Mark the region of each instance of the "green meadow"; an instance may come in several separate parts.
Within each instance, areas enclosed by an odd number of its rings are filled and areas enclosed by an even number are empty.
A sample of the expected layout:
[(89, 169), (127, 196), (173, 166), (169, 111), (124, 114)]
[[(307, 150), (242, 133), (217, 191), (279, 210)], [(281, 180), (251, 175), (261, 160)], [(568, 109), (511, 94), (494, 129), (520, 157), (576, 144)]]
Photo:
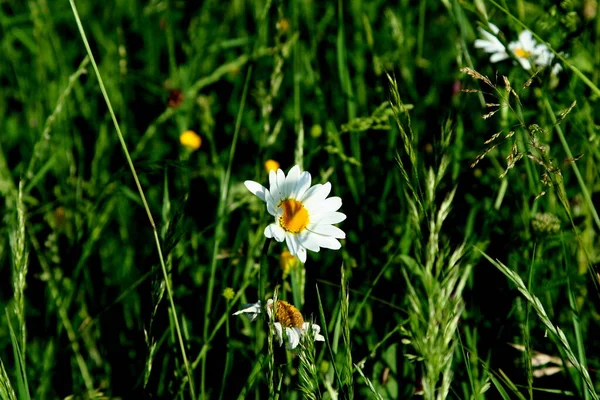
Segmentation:
[(0, 399), (8, 399), (538, 399), (600, 399), (600, 113), (600, 11), (597, 0), (246, 1), (120, 0), (0, 0)]

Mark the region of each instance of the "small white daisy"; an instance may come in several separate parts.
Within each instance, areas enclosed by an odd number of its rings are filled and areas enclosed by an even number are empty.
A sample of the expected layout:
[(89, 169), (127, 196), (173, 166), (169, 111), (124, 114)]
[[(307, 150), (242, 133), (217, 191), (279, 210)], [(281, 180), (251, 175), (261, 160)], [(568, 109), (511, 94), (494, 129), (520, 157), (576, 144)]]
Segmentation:
[(338, 197), (327, 198), (331, 190), (331, 184), (328, 182), (311, 186), (311, 174), (306, 171), (302, 172), (297, 165), (290, 169), (286, 177), (282, 169), (271, 170), (269, 174), (270, 185), (269, 190), (256, 182), (248, 180), (244, 183), (248, 190), (266, 203), (268, 211), (276, 220), (265, 228), (264, 233), (267, 238), (274, 238), (279, 242), (285, 241), (291, 254), (297, 256), (303, 264), (307, 259), (306, 250), (318, 252), (321, 247), (336, 250), (342, 248), (339, 240), (346, 237), (344, 231), (332, 225), (346, 220), (346, 215), (336, 211), (342, 206), (342, 200)]
[[(280, 347), (286, 338), (286, 349), (291, 350), (295, 349), (303, 338), (308, 335), (315, 341), (324, 341), (324, 336), (320, 334), (320, 326), (316, 324), (305, 322), (303, 317), (299, 310), (288, 302), (278, 299), (275, 313), (273, 313), (273, 299), (267, 300), (267, 312), (269, 320), (274, 319), (273, 325), (275, 330), (274, 334), (277, 336)], [(256, 303), (247, 305), (242, 309), (232, 314), (234, 315), (246, 314), (253, 322), (261, 311), (261, 301)]]
[(478, 29), (484, 39), (476, 39), (474, 43), (474, 47), (482, 49), (486, 52), (491, 54), (490, 58), (490, 62), (495, 63), (509, 58), (509, 54), (508, 54), (504, 45), (497, 37), (500, 30), (496, 25), (489, 23), (488, 25), (492, 33), (491, 33), (480, 27)]
[[(535, 65), (545, 68), (551, 66), (555, 58), (555, 54), (544, 44), (538, 44), (536, 47), (536, 57), (534, 60)], [(554, 75), (558, 74), (562, 69), (561, 63), (557, 63), (553, 65), (551, 72), (553, 76)]]
[(520, 33), (517, 41), (510, 42), (508, 46), (510, 51), (525, 70), (531, 70), (533, 61), (537, 58), (541, 48), (537, 44), (531, 32), (527, 30)]

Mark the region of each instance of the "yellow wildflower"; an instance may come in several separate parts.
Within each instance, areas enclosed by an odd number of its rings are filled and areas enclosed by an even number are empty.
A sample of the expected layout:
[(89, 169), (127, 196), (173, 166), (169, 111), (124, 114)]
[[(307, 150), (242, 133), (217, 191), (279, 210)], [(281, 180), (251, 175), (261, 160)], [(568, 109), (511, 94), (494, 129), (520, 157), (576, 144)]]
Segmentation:
[(180, 136), (180, 143), (191, 150), (198, 150), (202, 144), (202, 140), (200, 136), (195, 132), (191, 130), (185, 130)]

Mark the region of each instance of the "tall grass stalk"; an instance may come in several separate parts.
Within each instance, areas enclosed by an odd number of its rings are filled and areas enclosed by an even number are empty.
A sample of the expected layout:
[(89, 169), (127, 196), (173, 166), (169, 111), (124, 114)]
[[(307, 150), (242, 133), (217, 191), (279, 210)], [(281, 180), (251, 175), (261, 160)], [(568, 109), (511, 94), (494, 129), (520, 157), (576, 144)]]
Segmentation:
[(518, 290), (530, 304), (544, 326), (551, 335), (550, 336), (560, 351), (565, 354), (567, 359), (579, 373), (584, 383), (584, 388), (594, 400), (598, 400), (599, 398), (584, 361), (580, 361), (572, 350), (569, 342), (563, 331), (550, 320), (547, 313), (539, 299), (529, 291), (519, 275), (498, 260), (494, 260), (481, 250), (477, 249), (485, 258), (501, 272), (516, 286)]
[[(570, 165), (576, 178), (582, 193), (585, 202), (588, 208), (588, 210), (591, 214), (598, 229), (600, 229), (600, 216), (599, 216), (586, 184), (580, 172), (576, 162), (571, 162)], [(559, 138), (566, 155), (568, 159), (573, 159), (573, 154), (566, 139), (564, 134), (551, 105), (547, 97), (543, 97), (543, 102), (547, 112), (551, 119), (554, 128)]]
[(16, 400), (17, 398), (16, 394), (13, 388), (8, 375), (5, 369), (4, 364), (0, 358), (0, 398), (8, 400)]
[(193, 398), (195, 398), (194, 381), (192, 372), (187, 357), (186, 350), (173, 297), (170, 281), (162, 252), (158, 231), (148, 204), (142, 187), (131, 158), (117, 119), (113, 109), (94, 56), (92, 52), (89, 44), (76, 6), (74, 0), (69, 0), (79, 33), (91, 62), (97, 78), (99, 86), (107, 106), (123, 151), (127, 162), (135, 182), (139, 194), (147, 214), (148, 219), (153, 230), (158, 256), (161, 266), (169, 300), (173, 315), (173, 319), (177, 337), (180, 347), (181, 354), (186, 371), (189, 388)]
[[(462, 293), (470, 272), (470, 266), (463, 267), (460, 262), (465, 254), (465, 243), (451, 251), (448, 242), (442, 235), (442, 226), (449, 214), (456, 191), (456, 187), (449, 191), (438, 207), (436, 200), (437, 193), (450, 163), (448, 150), (451, 144), (451, 132), (447, 123), (442, 129), (441, 146), (442, 155), (436, 170), (432, 167), (427, 168), (423, 178), (419, 179), (420, 169), (424, 167), (414, 148), (416, 137), (410, 125), (405, 127), (402, 118), (410, 121), (408, 114), (402, 115), (402, 104), (396, 81), (389, 76), (391, 99), (396, 121), (404, 143), (405, 154), (397, 156), (398, 165), (405, 184), (405, 199), (409, 206), (410, 214), (409, 224), (416, 243), (420, 242), (420, 237), (428, 237), (424, 247), (416, 244), (412, 250), (413, 255), (402, 257), (404, 265), (402, 272), (406, 282), (409, 307), (408, 323), (403, 328), (406, 342), (411, 344), (416, 353), (408, 358), (422, 365), (420, 377), (423, 389), (423, 395), (426, 400), (445, 400), (449, 393), (453, 375), (453, 359), (455, 347), (458, 342), (457, 329), (459, 319), (464, 309)], [(421, 187), (420, 181), (424, 181), (424, 187)]]
[[(25, 211), (25, 206), (23, 202), (23, 181), (20, 181), (17, 201), (16, 214), (13, 224), (14, 228), (10, 233), (10, 245), (12, 252), (12, 266), (13, 264), (12, 278), (14, 293), (14, 312), (17, 318), (18, 324), (18, 332), (20, 351), (23, 357), (22, 362), (26, 363), (26, 352), (27, 336), (25, 306), (25, 296), (24, 294), (28, 269), (29, 257), (28, 250), (26, 244)], [(26, 370), (25, 365), (23, 365), (23, 370)]]

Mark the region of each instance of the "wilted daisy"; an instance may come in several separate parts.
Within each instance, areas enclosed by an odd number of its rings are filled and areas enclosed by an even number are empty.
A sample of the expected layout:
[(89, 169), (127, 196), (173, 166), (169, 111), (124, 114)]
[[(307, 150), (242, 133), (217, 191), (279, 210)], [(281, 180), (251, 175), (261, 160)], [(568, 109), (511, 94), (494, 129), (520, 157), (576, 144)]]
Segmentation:
[[(312, 337), (314, 341), (324, 341), (324, 337), (320, 333), (320, 326), (316, 324), (305, 322), (303, 317), (299, 310), (294, 306), (287, 302), (282, 300), (277, 300), (275, 313), (273, 310), (274, 302), (272, 298), (267, 301), (267, 312), (270, 320), (273, 319), (274, 333), (278, 338), (280, 346), (286, 341), (286, 349), (291, 350), (295, 349), (303, 338), (308, 334)], [(246, 307), (232, 314), (234, 315), (246, 314), (253, 322), (261, 312), (261, 301), (257, 303), (246, 305)]]
[(282, 170), (270, 171), (269, 176), (270, 185), (269, 189), (254, 181), (245, 181), (245, 185), (249, 191), (266, 203), (268, 212), (276, 220), (265, 228), (264, 233), (267, 238), (274, 238), (279, 242), (285, 241), (291, 254), (297, 256), (302, 263), (306, 262), (306, 249), (316, 252), (322, 247), (336, 250), (342, 248), (339, 239), (345, 239), (345, 232), (332, 225), (346, 220), (346, 215), (336, 211), (342, 206), (342, 200), (338, 197), (327, 198), (331, 190), (331, 183), (318, 184), (311, 187), (311, 174), (306, 171), (302, 172), (297, 165), (292, 167), (286, 176)]

